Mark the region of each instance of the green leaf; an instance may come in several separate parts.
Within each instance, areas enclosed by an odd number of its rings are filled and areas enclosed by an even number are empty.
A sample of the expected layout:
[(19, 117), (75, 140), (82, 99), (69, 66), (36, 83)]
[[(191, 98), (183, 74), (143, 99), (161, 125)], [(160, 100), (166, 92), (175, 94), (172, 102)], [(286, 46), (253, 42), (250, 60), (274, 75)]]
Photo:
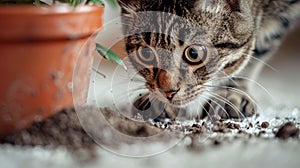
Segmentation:
[(82, 3), (84, 1), (82, 0), (56, 0), (63, 3), (68, 3), (72, 6), (75, 7)]
[(116, 53), (109, 49), (97, 43), (96, 44), (96, 49), (98, 53), (106, 59), (110, 61), (111, 62), (115, 62), (121, 66), (126, 70), (127, 70), (127, 68), (123, 61), (122, 60)]
[(101, 0), (87, 0), (87, 4), (100, 5), (104, 5), (103, 1)]

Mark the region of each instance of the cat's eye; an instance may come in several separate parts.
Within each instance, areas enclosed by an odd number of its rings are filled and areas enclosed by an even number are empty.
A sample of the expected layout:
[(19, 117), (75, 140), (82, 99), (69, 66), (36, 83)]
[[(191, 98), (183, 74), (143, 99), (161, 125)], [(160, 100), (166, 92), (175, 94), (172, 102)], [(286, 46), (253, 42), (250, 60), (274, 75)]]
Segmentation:
[(156, 58), (155, 59), (155, 54), (152, 48), (146, 47), (139, 47), (137, 51), (137, 55), (138, 59), (142, 61), (144, 63), (149, 63), (153, 62)]
[(186, 63), (193, 64), (199, 64), (203, 63), (207, 56), (207, 50), (205, 46), (201, 45), (190, 45), (192, 46), (188, 46), (185, 50), (184, 52), (184, 56), (183, 58), (188, 62)]

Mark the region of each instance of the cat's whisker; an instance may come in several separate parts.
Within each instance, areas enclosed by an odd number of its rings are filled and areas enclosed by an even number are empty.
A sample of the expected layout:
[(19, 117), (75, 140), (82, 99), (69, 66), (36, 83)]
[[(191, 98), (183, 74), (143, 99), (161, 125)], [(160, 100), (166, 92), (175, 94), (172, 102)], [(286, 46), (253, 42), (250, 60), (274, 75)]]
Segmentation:
[(243, 91), (239, 89), (233, 87), (225, 86), (211, 86), (207, 85), (207, 87), (214, 87), (220, 89), (227, 89), (225, 90), (230, 89), (232, 91), (241, 95), (243, 95), (250, 99), (254, 105), (259, 109), (257, 110), (262, 110), (262, 109), (259, 105), (250, 95)]
[(157, 102), (158, 101), (157, 97), (156, 99), (154, 95), (153, 97), (152, 93), (151, 96), (149, 93), (149, 101), (153, 103)]
[(223, 71), (219, 70), (218, 72), (219, 72), (225, 75), (224, 78), (226, 78), (230, 80), (231, 82), (237, 86), (240, 86), (240, 84), (239, 84), (235, 81), (232, 79), (232, 77), (227, 74)]
[[(229, 117), (229, 115), (224, 107), (225, 106), (223, 106), (219, 103), (217, 101), (213, 100), (213, 98), (217, 99), (222, 102), (224, 102), (220, 100), (216, 97), (214, 97), (216, 96), (209, 93), (207, 94), (209, 94), (208, 97), (204, 96), (204, 97), (208, 99), (209, 98), (210, 98), (210, 102), (211, 101), (221, 108), (221, 109), (226, 115), (228, 119)], [(213, 112), (214, 114), (218, 114), (218, 110), (217, 112), (215, 108), (213, 108)], [(212, 103), (211, 106), (212, 108)], [(209, 112), (208, 114), (210, 114)], [(211, 118), (213, 118), (212, 116)]]
[(230, 89), (232, 91), (233, 91), (239, 94), (243, 95), (247, 97), (252, 101), (255, 103), (254, 99), (247, 93), (245, 91), (238, 89), (234, 87), (226, 86), (218, 85), (220, 86), (209, 85), (205, 85), (203, 86), (210, 87), (211, 87), (219, 89), (227, 89), (225, 90)]
[[(210, 120), (212, 121), (213, 118), (210, 114), (206, 109), (204, 106), (205, 105), (200, 104), (200, 105), (202, 108), (202, 113), (204, 111), (207, 115)], [(212, 107), (213, 111), (215, 111), (214, 108), (211, 103), (210, 103), (208, 98), (204, 96), (205, 99), (202, 99), (202, 97), (199, 97), (199, 99), (204, 100), (203, 102), (208, 104), (210, 107), (211, 109)]]
[[(127, 79), (120, 79), (117, 81), (113, 81), (112, 84), (113, 89), (114, 88), (121, 87), (127, 84), (125, 84), (127, 80)], [(121, 76), (119, 77), (121, 78)]]
[(242, 90), (232, 87), (228, 87), (228, 89), (230, 89), (232, 91), (245, 96), (251, 100), (257, 107), (259, 107), (257, 102), (246, 92)]
[[(142, 101), (138, 103), (139, 107), (139, 109), (141, 105), (145, 105), (143, 107), (147, 106), (149, 102), (150, 104), (151, 100), (151, 97), (149, 93), (148, 95), (147, 95), (144, 97), (139, 98), (137, 99)], [(148, 103), (145, 102), (149, 101), (148, 102)]]
[[(273, 95), (261, 84), (254, 80), (246, 77), (238, 76), (233, 76), (230, 78), (243, 79), (249, 81), (260, 87), (263, 91), (267, 93), (273, 100), (275, 99)], [(214, 81), (220, 80), (227, 79), (227, 77), (218, 77), (220, 78), (216, 78), (209, 81), (209, 82)], [(220, 85), (221, 88), (221, 86), (224, 87), (229, 88), (228, 86), (222, 85), (224, 86)], [(218, 87), (220, 86), (216, 86), (210, 85), (210, 87)], [(208, 84), (204, 84), (203, 86), (209, 86)], [(234, 87), (229, 87), (232, 88)], [(236, 87), (235, 89), (237, 89)]]
[(137, 87), (126, 89), (128, 90), (124, 90), (124, 92), (130, 92), (144, 90), (149, 90), (143, 86), (137, 86)]
[(217, 73), (221, 73), (224, 75), (220, 76), (215, 77), (217, 78), (212, 78), (206, 81), (207, 83), (210, 82), (218, 80), (224, 80), (223, 82), (225, 82), (225, 80), (230, 80), (235, 86), (240, 86), (240, 84), (233, 79), (233, 76), (227, 74), (223, 71), (222, 70), (218, 70)]
[[(212, 95), (210, 96), (214, 96), (212, 97), (222, 102), (223, 104), (224, 102), (224, 106), (226, 104), (231, 107), (238, 116), (239, 118), (241, 115), (244, 120), (246, 118), (242, 112), (240, 111), (238, 107), (237, 107), (231, 102), (225, 98), (219, 95), (212, 92), (208, 93)], [(226, 112), (227, 117), (229, 118), (230, 115), (229, 115), (227, 111), (223, 108)], [(220, 104), (215, 101), (215, 103), (220, 105), (221, 106)]]
[(274, 101), (275, 98), (274, 97), (263, 85), (256, 81), (252, 79), (246, 77), (240, 76), (233, 76), (233, 78), (242, 79), (246, 80), (255, 84), (265, 91)]
[(188, 109), (192, 109), (193, 113), (188, 113), (192, 116), (189, 118), (200, 118), (200, 114), (201, 115), (203, 110), (203, 106), (200, 104), (199, 106), (199, 103), (192, 103)]
[(146, 82), (147, 81), (143, 78), (139, 76), (135, 75), (136, 76), (132, 76), (130, 77), (129, 75), (119, 74), (118, 76), (118, 80), (117, 84), (115, 81), (114, 84), (121, 85), (128, 84), (128, 82), (133, 82), (137, 83), (140, 82), (141, 84), (145, 84)]
[[(205, 101), (203, 102), (206, 103), (210, 106), (210, 109), (212, 109), (215, 115), (215, 111), (216, 111), (214, 107), (209, 101), (213, 101), (211, 100), (210, 99), (210, 98), (206, 96), (203, 96), (204, 99), (202, 99), (202, 96), (201, 99)], [(213, 120), (213, 116), (210, 115), (212, 114), (208, 112), (205, 107), (201, 104), (200, 105), (202, 108), (204, 110), (211, 121)], [(226, 110), (225, 113), (227, 113)]]
[(232, 91), (238, 93), (238, 94), (242, 94), (248, 98), (249, 98), (256, 108), (260, 111), (262, 109), (258, 103), (256, 102), (258, 101), (256, 101), (248, 94), (247, 93), (240, 90), (234, 88), (233, 90), (232, 88)]
[(272, 70), (276, 72), (278, 72), (278, 70), (276, 68), (269, 64), (264, 61), (263, 60), (249, 54), (247, 54), (243, 53), (242, 55), (249, 57), (249, 58), (261, 63)]
[(223, 71), (219, 71), (225, 75), (225, 77), (227, 77), (231, 82), (237, 86), (241, 85), (239, 84), (234, 80), (234, 78), (233, 80), (231, 76), (227, 74)]
[[(157, 98), (152, 95), (149, 97), (149, 101), (151, 104), (151, 106), (162, 103), (163, 107), (157, 106), (155, 106), (159, 108), (160, 109), (156, 109), (154, 107), (154, 111), (155, 110), (154, 113), (158, 114), (156, 110), (159, 110), (159, 115), (162, 113), (164, 113), (164, 109), (166, 108), (167, 104), (158, 100)], [(160, 117), (158, 116), (157, 116), (155, 117)]]
[(141, 82), (146, 83), (145, 77), (144, 79), (140, 74), (139, 76), (138, 72), (131, 63), (125, 63), (127, 67), (128, 71), (126, 78), (129, 78), (131, 82), (132, 81), (137, 81)]
[(133, 97), (138, 95), (142, 95), (142, 93), (145, 94), (148, 90), (144, 88), (136, 88), (138, 89), (134, 89), (130, 90), (124, 94), (128, 93), (129, 98), (130, 97)]
[[(219, 79), (226, 80), (232, 80), (230, 76), (224, 72), (220, 70), (216, 71), (218, 72), (214, 72), (216, 73), (212, 75), (214, 77), (209, 79), (205, 82), (211, 82), (215, 80), (221, 80)], [(217, 75), (219, 74), (224, 74), (222, 75)], [(231, 82), (236, 82), (234, 81), (233, 81)]]
[[(221, 108), (221, 110), (225, 113), (228, 118), (229, 118), (229, 114), (228, 113), (224, 107), (224, 105), (222, 105), (216, 101), (212, 99), (216, 99), (220, 101), (222, 102), (220, 103), (226, 103), (215, 96), (216, 95), (209, 94), (208, 97), (205, 98), (211, 97), (209, 98), (211, 98), (210, 101), (214, 103)], [(213, 111), (214, 113), (212, 114), (218, 114), (218, 110), (217, 112), (216, 109), (213, 109)]]
[(129, 100), (133, 98), (131, 97), (135, 98), (137, 94), (133, 94), (137, 92), (135, 91), (129, 92), (123, 91), (125, 92), (120, 92), (117, 94), (115, 94), (111, 95), (115, 98), (114, 99), (118, 100), (119, 103), (119, 99), (122, 103), (122, 101), (126, 100), (130, 99)]

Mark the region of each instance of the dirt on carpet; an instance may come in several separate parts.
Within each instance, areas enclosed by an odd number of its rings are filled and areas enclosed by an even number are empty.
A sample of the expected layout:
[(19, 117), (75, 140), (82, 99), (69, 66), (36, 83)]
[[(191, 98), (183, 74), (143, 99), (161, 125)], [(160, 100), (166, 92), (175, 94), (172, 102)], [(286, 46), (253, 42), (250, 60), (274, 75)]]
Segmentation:
[[(258, 138), (273, 139), (281, 139), (285, 140), (291, 138), (299, 138), (299, 130), (300, 124), (287, 119), (284, 120), (283, 124), (273, 126), (267, 121), (261, 122), (253, 120), (251, 121), (247, 119), (243, 121), (231, 120), (220, 120), (208, 121), (210, 120), (190, 121), (167, 120), (160, 122), (139, 122), (136, 120), (131, 120), (108, 109), (101, 109), (102, 112), (106, 118), (111, 122), (111, 126), (115, 129), (130, 136), (143, 137), (151, 136), (167, 130), (171, 132), (175, 131), (183, 137), (183, 139), (189, 139), (189, 143), (186, 144), (187, 149), (190, 149), (194, 151), (202, 148), (203, 143), (199, 143), (199, 139), (203, 138), (207, 139), (207, 143), (213, 146), (219, 146), (226, 142), (241, 138), (250, 139), (254, 137)], [(94, 141), (83, 128), (74, 109), (75, 108), (68, 108), (45, 120), (34, 124), (30, 127), (24, 130), (12, 133), (0, 140), (2, 144), (8, 143), (9, 144), (21, 146), (39, 146), (52, 147), (54, 148), (62, 146), (76, 153), (84, 153), (90, 157), (92, 157), (96, 154), (95, 150), (98, 145)], [(113, 145), (119, 146), (118, 141), (110, 140)], [(96, 108), (87, 108), (86, 111), (94, 111)], [(166, 140), (170, 137), (161, 138)]]

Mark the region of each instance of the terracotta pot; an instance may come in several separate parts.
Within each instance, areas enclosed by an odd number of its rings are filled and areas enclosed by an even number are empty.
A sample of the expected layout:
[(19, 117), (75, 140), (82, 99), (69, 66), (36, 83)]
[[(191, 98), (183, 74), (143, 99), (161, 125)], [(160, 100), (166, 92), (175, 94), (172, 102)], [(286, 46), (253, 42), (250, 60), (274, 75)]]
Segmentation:
[(58, 7), (13, 6), (0, 6), (0, 52), (1, 50), (0, 62), (0, 137), (9, 132), (25, 128), (36, 121), (40, 121), (47, 117), (56, 113), (65, 107), (73, 106), (72, 95), (72, 76), (77, 61), (80, 61), (80, 66), (76, 67), (77, 74), (83, 75), (79, 86), (77, 83), (76, 89), (81, 92), (81, 96), (86, 96), (89, 83), (89, 75), (93, 58), (90, 51), (95, 49), (94, 38), (93, 33), (102, 26), (102, 22), (103, 6), (82, 6), (74, 9), (74, 8), (64, 6)]

